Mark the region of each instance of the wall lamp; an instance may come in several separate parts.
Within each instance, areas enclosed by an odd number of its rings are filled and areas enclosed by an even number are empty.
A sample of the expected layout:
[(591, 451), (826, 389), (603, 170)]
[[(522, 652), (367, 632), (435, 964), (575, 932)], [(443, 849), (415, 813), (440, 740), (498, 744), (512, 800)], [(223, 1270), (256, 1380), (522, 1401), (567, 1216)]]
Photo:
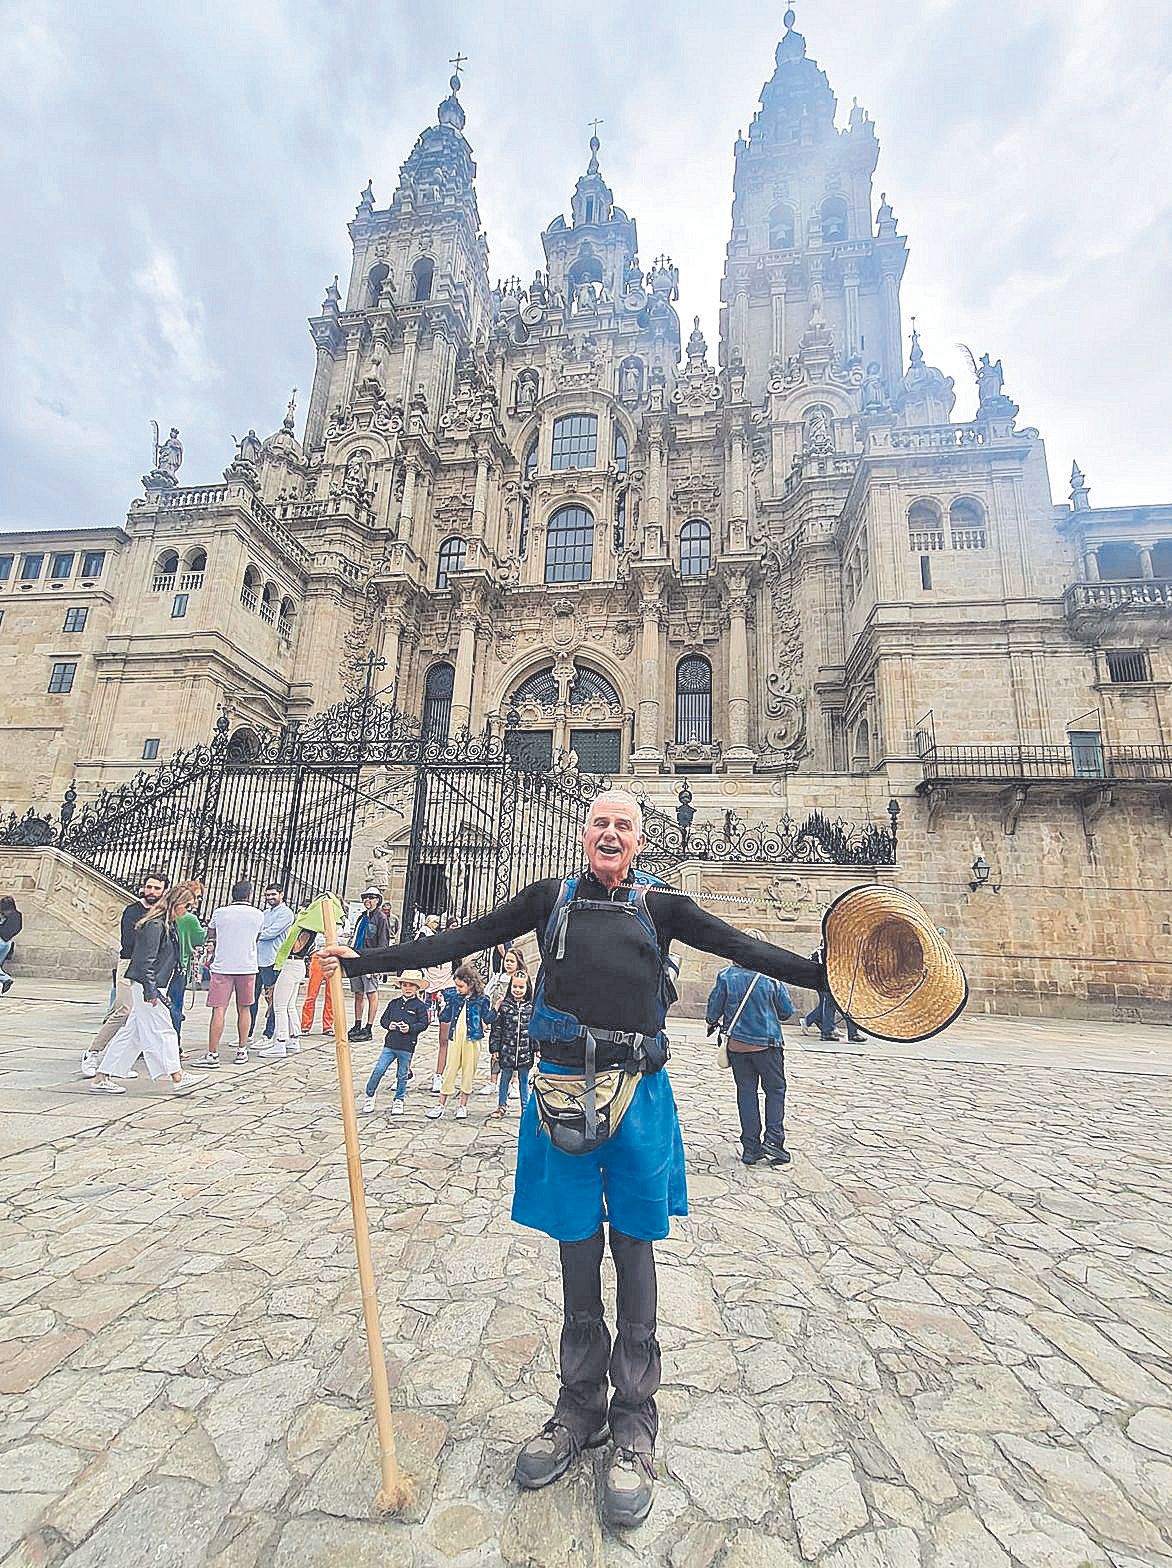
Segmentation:
[(983, 855), (978, 854), (971, 867), (972, 879), (969, 883), (970, 891), (975, 891), (988, 884), (991, 873), (991, 867)]

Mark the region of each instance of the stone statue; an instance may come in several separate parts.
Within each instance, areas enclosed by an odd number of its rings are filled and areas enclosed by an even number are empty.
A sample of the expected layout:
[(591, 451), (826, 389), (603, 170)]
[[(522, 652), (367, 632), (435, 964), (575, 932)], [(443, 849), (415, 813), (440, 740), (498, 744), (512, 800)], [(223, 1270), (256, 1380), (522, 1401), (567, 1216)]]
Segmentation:
[(259, 462), (262, 454), (262, 444), (254, 429), (250, 428), (245, 438), (238, 441), (236, 448), (236, 462), (255, 464)]
[(825, 410), (816, 405), (811, 411), (806, 422), (805, 437), (805, 449), (812, 453), (826, 453), (834, 450), (834, 444), (830, 426)]
[(1000, 358), (995, 364), (990, 362), (990, 357), (987, 352), (982, 354), (977, 369), (977, 381), (980, 405), (984, 406), (994, 402), (1001, 397), (1004, 378)]
[(636, 254), (625, 265), (623, 277), (624, 290), (638, 290), (642, 288), (643, 282), (643, 274)]
[(517, 381), (516, 404), (518, 411), (530, 411), (536, 406), (537, 398), (537, 388), (536, 379), (530, 372), (522, 372), (519, 376)]
[(874, 361), (868, 364), (862, 386), (862, 407), (865, 412), (882, 409), (887, 404), (887, 395), (879, 363)]
[(638, 402), (641, 395), (641, 376), (639, 367), (636, 363), (628, 362), (623, 366), (620, 377), (620, 396), (624, 402)]
[(155, 467), (157, 471), (174, 477), (181, 466), (183, 458), (183, 450), (178, 428), (171, 427), (167, 441), (159, 445), (157, 438), (157, 425), (156, 427), (156, 450)]
[(343, 489), (354, 492), (365, 489), (369, 465), (369, 456), (363, 449), (353, 452), (347, 462), (343, 482)]

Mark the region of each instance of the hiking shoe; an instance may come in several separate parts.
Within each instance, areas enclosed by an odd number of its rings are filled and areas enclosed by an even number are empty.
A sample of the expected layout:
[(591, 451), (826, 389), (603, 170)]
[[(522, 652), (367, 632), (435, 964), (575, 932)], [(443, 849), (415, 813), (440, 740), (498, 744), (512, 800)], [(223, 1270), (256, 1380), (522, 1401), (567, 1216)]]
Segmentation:
[(583, 1444), (559, 1421), (555, 1418), (546, 1422), (542, 1429), (524, 1444), (517, 1457), (514, 1475), (517, 1484), (526, 1489), (538, 1489), (550, 1484), (561, 1477), (584, 1447), (595, 1448), (604, 1445), (610, 1437), (606, 1423)]
[(347, 1034), (347, 1038), (351, 1043), (356, 1043), (362, 1040), (363, 1036), (363, 1025), (356, 1024), (350, 1028)]
[(93, 1051), (85, 1051), (81, 1059), (81, 1074), (83, 1078), (92, 1079), (96, 1076), (99, 1069), (99, 1055)]
[(652, 1456), (628, 1449), (617, 1449), (603, 1484), (602, 1499), (602, 1513), (604, 1521), (613, 1528), (628, 1528), (638, 1525), (647, 1517), (653, 1504), (655, 1471)]

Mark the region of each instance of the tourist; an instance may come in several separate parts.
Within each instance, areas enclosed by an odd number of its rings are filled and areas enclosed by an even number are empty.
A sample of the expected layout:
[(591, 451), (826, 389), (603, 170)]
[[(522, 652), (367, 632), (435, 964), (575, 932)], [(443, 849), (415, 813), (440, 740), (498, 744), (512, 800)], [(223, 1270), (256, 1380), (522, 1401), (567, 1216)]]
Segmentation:
[(12, 896), (6, 895), (0, 897), (0, 994), (7, 994), (14, 982), (12, 977), (8, 975), (3, 967), (12, 954), (16, 937), (22, 929), (23, 919)]
[(168, 990), (168, 1005), (182, 1052), (182, 1026), (185, 1016), (183, 1011), (187, 987), (193, 980), (193, 963), (195, 950), (203, 946), (207, 939), (207, 932), (200, 922), (195, 911), (203, 895), (202, 883), (193, 880), (184, 884), (191, 894), (192, 907), (180, 915), (175, 923), (180, 945), (180, 958)]
[(90, 1088), (115, 1095), (127, 1092), (115, 1079), (128, 1076), (140, 1055), (152, 1079), (169, 1075), (176, 1090), (183, 1082), (178, 1039), (167, 1003), (168, 986), (180, 959), (180, 941), (176, 926), (179, 917), (191, 908), (194, 901), (188, 884), (180, 884), (161, 893), (136, 923), (131, 955), (125, 975), (132, 994), (127, 1020), (105, 1048)]
[(510, 1085), (515, 1074), (518, 1080), (522, 1114), (529, 1100), (529, 1073), (533, 1063), (534, 1049), (529, 1033), (533, 994), (531, 981), (525, 972), (517, 969), (511, 976), (508, 994), (503, 997), (493, 1016), (489, 1040), (489, 1050), (494, 1074), (499, 1075), (498, 1102), (494, 1115), (499, 1118), (506, 1116)]
[[(485, 993), (494, 1011), (509, 993), (512, 980), (518, 974), (527, 978), (526, 960), (520, 949), (508, 944), (507, 949), (501, 953), (501, 969), (491, 975)], [(498, 1093), (499, 1087), (500, 1059), (490, 1053), (490, 1079), (481, 1089), (481, 1093)], [(494, 959), (503, 946), (499, 944), (493, 951)]]
[(257, 979), (251, 1011), (249, 1036), (254, 1032), (262, 990), (268, 1009), (264, 1031), (265, 1037), (272, 1039), (275, 1027), (275, 1016), (273, 999), (277, 976), (275, 957), (293, 924), (293, 912), (284, 901), (284, 891), (279, 885), (270, 884), (263, 893), (263, 920), (257, 939)]
[(487, 999), (483, 994), (483, 979), (473, 965), (463, 962), (455, 971), (453, 978), (454, 995), (445, 1005), (440, 1022), (449, 1028), (447, 1058), (438, 1102), (425, 1113), (430, 1120), (442, 1117), (448, 1098), (458, 1090), (460, 1098), (456, 1113), (457, 1120), (466, 1118), (468, 1100), (474, 1084), (480, 1044), (484, 1040), (492, 1014)]
[(301, 1013), (301, 1034), (308, 1034), (312, 1031), (318, 994), (324, 990), (324, 1000), (322, 1022), (322, 1033), (329, 1036), (333, 1031), (333, 1012), (331, 991), (326, 979), (319, 952), (315, 951), (311, 956), (309, 965), (307, 989)]
[(214, 911), (208, 927), (208, 937), (212, 947), (208, 999), (211, 1015), (207, 1054), (191, 1065), (205, 1069), (219, 1069), (219, 1049), (229, 1001), (235, 999), (238, 1041), (235, 1062), (242, 1065), (248, 1061), (247, 1043), (258, 970), (257, 940), (264, 917), (263, 912), (252, 904), (253, 890), (250, 881), (240, 880), (231, 889), (232, 903)]
[[(612, 1526), (632, 1526), (644, 1518), (652, 1506), (660, 1356), (656, 1333), (656, 1279), (652, 1242), (668, 1236), (670, 1215), (687, 1213), (683, 1144), (668, 1075), (664, 1018), (674, 996), (667, 948), (680, 940), (753, 970), (816, 990), (826, 984), (822, 966), (743, 935), (683, 896), (658, 891), (627, 876), (644, 839), (641, 806), (629, 795), (614, 790), (591, 804), (582, 840), (589, 870), (580, 876), (534, 882), (491, 913), (456, 930), (375, 953), (332, 947), (348, 974), (441, 961), (535, 932), (543, 955), (529, 1028), (541, 1054), (540, 1069), (520, 1124), (512, 1217), (560, 1242), (565, 1317), (560, 1340), (561, 1388), (552, 1417), (521, 1449), (514, 1474), (524, 1488), (542, 1487), (561, 1477), (582, 1450), (613, 1440), (614, 1451), (602, 1488), (603, 1515)], [(617, 1333), (613, 1349), (603, 1317), (601, 1278), (606, 1221), (617, 1274)], [(469, 996), (469, 1012), (475, 972), (463, 966), (456, 977)]]
[[(805, 1017), (801, 1026), (802, 1034), (808, 1034), (811, 1028), (816, 1028), (823, 1042), (840, 1042), (842, 1038), (836, 1031), (838, 1011), (830, 991), (824, 988), (819, 991), (817, 1004)], [(861, 1043), (864, 1037), (849, 1016), (846, 1020), (849, 1042)], [(822, 963), (823, 950), (820, 945), (811, 955), (811, 961)]]
[(396, 1085), (390, 1113), (397, 1116), (403, 1113), (414, 1052), (420, 1035), (431, 1023), (430, 1008), (422, 996), (424, 980), (421, 970), (405, 970), (398, 978), (399, 994), (388, 1003), (379, 1021), (385, 1031), (384, 1046), (366, 1085), (363, 1111), (370, 1114), (375, 1108), (375, 1098), (379, 1084), (393, 1061), (396, 1065)]
[[(358, 917), (353, 940), (354, 948), (359, 951), (385, 948), (390, 940), (389, 918), (382, 907), (382, 895), (377, 889), (369, 888), (362, 895), (363, 913)], [(351, 979), (351, 989), (354, 995), (354, 1009), (355, 1023), (347, 1035), (351, 1042), (371, 1041), (378, 1000), (379, 975), (367, 973)]]
[[(82, 1057), (81, 1071), (83, 1078), (92, 1079), (98, 1071), (99, 1056), (128, 1020), (132, 993), (124, 971), (120, 976), (115, 965), (114, 976), (114, 992), (101, 1026), (91, 1045)], [(120, 939), (119, 962), (129, 962), (133, 954), (136, 927), (143, 914), (157, 903), (167, 889), (168, 879), (163, 871), (153, 869), (146, 872), (142, 880), (139, 897), (127, 905), (120, 918)]]
[[(453, 981), (456, 964), (450, 961), (446, 963), (424, 964), (423, 968), (425, 988), (430, 998), (436, 1020), (439, 1024), (439, 1038), (436, 1067), (432, 1083), (432, 1093), (441, 1091), (448, 1051), (449, 1025), (441, 1019), (445, 1007), (455, 996)], [(426, 916), (421, 937), (435, 936), (440, 930), (440, 915), (434, 914)]]
[[(784, 1140), (784, 1116), (786, 1085), (781, 1023), (793, 1016), (793, 1004), (783, 982), (733, 964), (720, 972), (707, 1002), (706, 1020), (709, 1035), (721, 1028), (736, 1088), (743, 1163), (752, 1166), (766, 1159), (775, 1167), (791, 1161)], [(758, 1090), (764, 1094), (765, 1130), (763, 1138)], [(751, 931), (746, 934), (756, 940), (763, 940), (761, 932)]]
[(276, 975), (273, 992), (274, 1037), (270, 1044), (257, 1051), (258, 1058), (277, 1059), (300, 1053), (298, 992), (306, 977), (306, 963), (321, 938), (316, 931), (307, 928), (291, 929), (274, 957), (273, 971)]

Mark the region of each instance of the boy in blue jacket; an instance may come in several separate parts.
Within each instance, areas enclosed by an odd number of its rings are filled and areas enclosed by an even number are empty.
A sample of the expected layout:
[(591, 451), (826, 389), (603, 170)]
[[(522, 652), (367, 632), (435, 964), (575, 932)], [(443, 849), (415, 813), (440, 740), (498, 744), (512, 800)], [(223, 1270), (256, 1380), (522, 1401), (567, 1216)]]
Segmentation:
[(420, 970), (406, 970), (399, 977), (400, 995), (392, 999), (381, 1015), (380, 1025), (386, 1031), (383, 1049), (366, 1086), (363, 1110), (368, 1113), (374, 1111), (376, 1094), (380, 1081), (394, 1060), (397, 1067), (396, 1089), (391, 1108), (391, 1115), (402, 1115), (412, 1060), (419, 1035), (430, 1024), (430, 1011), (422, 998), (423, 976)]
[[(706, 1018), (709, 1035), (719, 1027), (728, 1032), (727, 1049), (737, 1092), (743, 1163), (753, 1165), (767, 1159), (774, 1167), (789, 1163), (791, 1157), (784, 1145), (784, 1114), (786, 1087), (781, 1023), (793, 1016), (793, 1005), (786, 987), (782, 982), (734, 965), (721, 970), (708, 1000)], [(765, 1093), (765, 1131), (762, 1137), (759, 1089)]]

